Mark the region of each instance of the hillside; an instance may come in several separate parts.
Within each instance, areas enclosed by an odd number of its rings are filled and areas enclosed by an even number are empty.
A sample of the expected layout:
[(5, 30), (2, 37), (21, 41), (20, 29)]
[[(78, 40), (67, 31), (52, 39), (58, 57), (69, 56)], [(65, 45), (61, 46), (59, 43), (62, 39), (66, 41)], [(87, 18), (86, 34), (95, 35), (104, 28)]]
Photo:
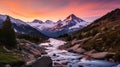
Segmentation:
[(12, 23), (10, 18), (8, 15), (5, 20), (6, 21), (1, 22), (3, 23), (1, 28), (0, 29), (0, 67), (10, 67), (8, 66), (13, 67), (27, 67), (27, 65), (29, 65), (31, 61), (35, 60), (43, 54), (46, 54), (45, 49), (45, 48), (39, 46), (35, 43), (39, 43), (48, 38), (43, 37), (43, 38), (39, 36), (35, 35), (15, 33), (13, 26), (12, 28)]
[(19, 66), (19, 65), (24, 63), (24, 62), (20, 56), (16, 54), (10, 53), (8, 49), (12, 49), (11, 50), (17, 47), (17, 43), (14, 28), (13, 30), (12, 25), (9, 17), (8, 15), (5, 21), (4, 20), (2, 27), (0, 29), (0, 66), (2, 67), (6, 64), (11, 64), (12, 65)]
[[(72, 43), (71, 42), (76, 39), (77, 40), (83, 40), (85, 39), (87, 40), (85, 41), (81, 43), (82, 42), (78, 43), (81, 45), (78, 47), (81, 47), (87, 50), (87, 51), (90, 50), (95, 49), (97, 51), (102, 52), (104, 51), (117, 53), (112, 57), (115, 61), (120, 61), (120, 57), (119, 59), (120, 55), (120, 9), (116, 9), (108, 13), (102, 17), (96, 20), (91, 24), (81, 30), (80, 30), (76, 33), (73, 35), (72, 35), (65, 37), (66, 39), (71, 40), (68, 42)], [(67, 48), (72, 46), (74, 45), (68, 45), (64, 46), (64, 48)], [(86, 39), (87, 38), (88, 38), (90, 39)]]

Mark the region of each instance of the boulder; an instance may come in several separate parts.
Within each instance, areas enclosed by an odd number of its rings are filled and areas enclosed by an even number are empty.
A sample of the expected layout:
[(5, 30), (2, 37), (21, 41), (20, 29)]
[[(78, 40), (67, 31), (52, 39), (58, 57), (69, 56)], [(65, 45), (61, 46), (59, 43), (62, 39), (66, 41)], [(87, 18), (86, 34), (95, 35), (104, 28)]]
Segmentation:
[(54, 62), (54, 66), (52, 67), (62, 67), (64, 66), (60, 63)]
[(96, 53), (96, 50), (93, 49), (93, 50), (88, 51), (83, 54), (87, 55), (91, 55), (92, 53)]
[(84, 53), (85, 51), (85, 49), (84, 49), (80, 47), (80, 48), (75, 49), (77, 50), (73, 50), (77, 53)]
[(105, 58), (108, 54), (108, 52), (100, 52), (98, 53), (94, 53), (89, 56), (93, 58), (100, 59)]
[(75, 39), (70, 43), (73, 45), (79, 44), (80, 46), (85, 42), (92, 38), (92, 36), (90, 37), (84, 38), (80, 40)]
[(85, 55), (91, 58), (99, 59), (103, 59), (107, 57), (109, 55), (114, 55), (116, 53), (110, 52), (96, 52), (95, 50), (91, 50), (91, 51), (84, 53)]
[(67, 63), (69, 62), (63, 62), (60, 64), (65, 65), (69, 64)]
[(42, 57), (29, 66), (27, 67), (53, 67), (52, 64), (52, 59), (48, 56), (44, 56)]
[(101, 30), (102, 31), (106, 30), (106, 27), (102, 27)]
[(78, 39), (75, 39), (71, 41), (71, 44), (75, 44), (77, 40)]
[(81, 45), (78, 44), (74, 45), (74, 46), (69, 48), (68, 50), (75, 50)]
[(112, 30), (117, 30), (115, 29), (119, 28), (120, 25), (116, 25), (112, 27)]

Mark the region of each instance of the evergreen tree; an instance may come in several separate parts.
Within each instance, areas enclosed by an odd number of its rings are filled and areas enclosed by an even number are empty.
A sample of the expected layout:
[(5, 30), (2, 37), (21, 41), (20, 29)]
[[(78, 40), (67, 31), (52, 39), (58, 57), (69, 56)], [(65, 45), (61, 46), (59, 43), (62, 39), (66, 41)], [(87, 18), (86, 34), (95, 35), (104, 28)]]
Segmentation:
[(15, 47), (16, 45), (16, 37), (14, 29), (12, 27), (11, 20), (10, 22), (10, 17), (8, 15), (6, 19), (3, 23), (3, 25), (1, 31), (1, 36), (0, 34), (1, 38), (2, 39), (0, 39), (2, 44), (4, 44), (6, 46)]

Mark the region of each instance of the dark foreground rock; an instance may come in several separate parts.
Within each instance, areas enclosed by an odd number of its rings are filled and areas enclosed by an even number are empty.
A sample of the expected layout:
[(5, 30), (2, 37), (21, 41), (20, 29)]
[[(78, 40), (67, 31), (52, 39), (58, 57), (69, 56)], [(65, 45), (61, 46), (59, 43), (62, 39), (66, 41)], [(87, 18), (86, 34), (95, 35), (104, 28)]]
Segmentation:
[(29, 66), (27, 67), (54, 67), (52, 65), (52, 61), (50, 57), (48, 56), (44, 56), (42, 57)]

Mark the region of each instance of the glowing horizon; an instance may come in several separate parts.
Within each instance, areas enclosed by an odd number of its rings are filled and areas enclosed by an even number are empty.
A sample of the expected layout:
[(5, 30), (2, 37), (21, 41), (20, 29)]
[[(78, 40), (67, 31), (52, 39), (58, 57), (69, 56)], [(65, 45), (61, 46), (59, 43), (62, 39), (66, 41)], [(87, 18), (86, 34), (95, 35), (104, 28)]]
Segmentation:
[(35, 20), (33, 19), (43, 20), (41, 21), (51, 20), (56, 22), (56, 21), (65, 19), (65, 18), (71, 14), (75, 14), (78, 17), (84, 20), (89, 22), (93, 21), (99, 17), (100, 17), (108, 12), (117, 8), (120, 8), (120, 0), (50, 0), (52, 1), (48, 0), (0, 0), (0, 14), (5, 15), (3, 14), (8, 15), (9, 15), (17, 19), (20, 19), (24, 21), (30, 21), (28, 22)]

